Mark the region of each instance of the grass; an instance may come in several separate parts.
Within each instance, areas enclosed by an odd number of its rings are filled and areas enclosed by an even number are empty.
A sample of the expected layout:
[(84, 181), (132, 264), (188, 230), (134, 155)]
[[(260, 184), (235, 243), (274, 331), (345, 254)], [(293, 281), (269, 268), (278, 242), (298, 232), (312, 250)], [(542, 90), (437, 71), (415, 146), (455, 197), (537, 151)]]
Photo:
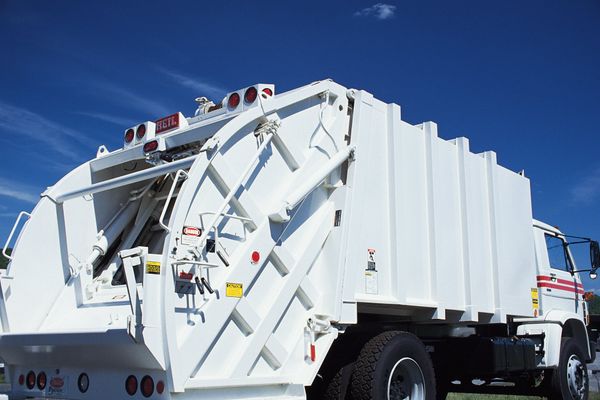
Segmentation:
[[(456, 393), (450, 393), (447, 398), (449, 400), (535, 400), (539, 400), (541, 397), (518, 396), (500, 395), (470, 394)], [(600, 393), (594, 392), (589, 392), (589, 400), (600, 400)]]

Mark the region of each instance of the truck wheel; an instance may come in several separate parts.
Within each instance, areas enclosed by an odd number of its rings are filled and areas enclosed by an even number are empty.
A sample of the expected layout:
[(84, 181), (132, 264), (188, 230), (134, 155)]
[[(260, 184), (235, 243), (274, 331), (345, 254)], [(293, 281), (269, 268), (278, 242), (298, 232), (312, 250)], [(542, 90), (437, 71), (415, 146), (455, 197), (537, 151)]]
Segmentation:
[(329, 383), (325, 392), (325, 394), (322, 400), (345, 400), (351, 398), (348, 394), (348, 390), (349, 384), (354, 367), (354, 363), (352, 363), (342, 367), (336, 374)]
[(561, 344), (561, 348), (559, 365), (557, 369), (553, 371), (551, 381), (549, 398), (552, 400), (559, 399), (576, 400), (588, 400), (589, 383), (587, 367), (585, 362), (585, 358), (575, 339), (571, 338), (564, 338)]
[(404, 332), (390, 331), (381, 334), (373, 338), (363, 347), (355, 364), (350, 387), (353, 400), (397, 400), (401, 399), (420, 400), (436, 400), (434, 371), (431, 360), (421, 341), (412, 334)]

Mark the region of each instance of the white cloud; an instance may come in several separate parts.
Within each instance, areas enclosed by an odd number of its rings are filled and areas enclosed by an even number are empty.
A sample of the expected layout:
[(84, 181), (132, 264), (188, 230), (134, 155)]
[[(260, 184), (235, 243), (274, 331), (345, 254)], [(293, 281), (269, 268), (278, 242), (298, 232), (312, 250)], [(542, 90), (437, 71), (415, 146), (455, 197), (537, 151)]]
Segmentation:
[(48, 119), (32, 111), (0, 102), (0, 129), (26, 136), (30, 139), (40, 142), (48, 146), (53, 150), (62, 155), (75, 159), (81, 158), (77, 151), (73, 146), (74, 141), (85, 142), (85, 138), (76, 131), (72, 129)]
[(14, 199), (23, 201), (29, 203), (37, 203), (39, 200), (39, 192), (37, 192), (35, 188), (1, 178), (0, 179), (0, 196), (8, 197)]
[(588, 175), (575, 184), (571, 189), (572, 200), (576, 203), (585, 204), (590, 204), (600, 198), (600, 168), (597, 168)]
[(92, 118), (111, 123), (117, 125), (122, 126), (124, 129), (131, 126), (137, 124), (134, 120), (118, 116), (101, 113), (95, 112), (80, 111), (75, 113), (80, 115)]
[(197, 95), (200, 96), (204, 95), (223, 96), (227, 93), (226, 89), (216, 84), (200, 80), (196, 78), (190, 77), (177, 72), (172, 71), (161, 67), (157, 67), (158, 70), (176, 82), (180, 85), (197, 91)]
[(364, 17), (373, 17), (380, 20), (384, 20), (389, 19), (394, 17), (397, 6), (383, 3), (378, 3), (371, 6), (358, 11), (354, 13), (355, 16)]

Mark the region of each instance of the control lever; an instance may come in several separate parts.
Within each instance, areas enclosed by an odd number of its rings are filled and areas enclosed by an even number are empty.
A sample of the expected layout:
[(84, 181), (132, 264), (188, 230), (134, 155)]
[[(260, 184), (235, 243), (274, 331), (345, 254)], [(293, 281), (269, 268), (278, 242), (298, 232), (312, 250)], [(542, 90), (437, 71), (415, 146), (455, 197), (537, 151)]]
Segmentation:
[[(208, 281), (203, 277), (202, 276), (201, 281), (211, 295), (212, 293), (213, 295), (214, 291), (211, 287)], [(197, 280), (196, 282), (198, 283)]]
[[(200, 294), (204, 295), (204, 288), (199, 278), (196, 276), (194, 280), (195, 280), (196, 285), (200, 293)], [(203, 277), (202, 279), (204, 279)]]

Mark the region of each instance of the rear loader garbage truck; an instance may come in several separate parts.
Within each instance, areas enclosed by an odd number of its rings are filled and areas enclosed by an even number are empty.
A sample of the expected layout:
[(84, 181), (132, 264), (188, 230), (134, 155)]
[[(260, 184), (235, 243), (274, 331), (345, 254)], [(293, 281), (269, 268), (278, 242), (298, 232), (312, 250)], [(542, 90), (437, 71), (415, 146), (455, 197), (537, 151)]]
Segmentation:
[[(32, 213), (21, 213), (4, 249), (13, 247), (8, 268), (0, 277), (0, 358), (5, 365), (10, 399), (327, 399), (380, 400), (445, 398), (448, 392), (537, 393), (556, 399), (587, 399), (589, 385), (586, 365), (595, 355), (586, 330), (587, 311), (579, 272), (596, 270), (600, 263), (598, 243), (589, 239), (569, 237), (556, 228), (533, 219), (529, 179), (497, 165), (495, 152), (471, 153), (467, 138), (441, 139), (433, 122), (412, 125), (401, 120), (400, 106), (379, 101), (366, 91), (346, 88), (325, 79), (278, 95), (273, 85), (257, 84), (228, 94), (220, 103), (198, 98), (198, 109), (192, 118), (179, 113), (124, 129), (124, 147), (111, 152), (101, 145), (95, 158), (76, 168), (43, 193)], [(591, 262), (576, 268), (571, 247), (576, 243), (590, 248)]]

